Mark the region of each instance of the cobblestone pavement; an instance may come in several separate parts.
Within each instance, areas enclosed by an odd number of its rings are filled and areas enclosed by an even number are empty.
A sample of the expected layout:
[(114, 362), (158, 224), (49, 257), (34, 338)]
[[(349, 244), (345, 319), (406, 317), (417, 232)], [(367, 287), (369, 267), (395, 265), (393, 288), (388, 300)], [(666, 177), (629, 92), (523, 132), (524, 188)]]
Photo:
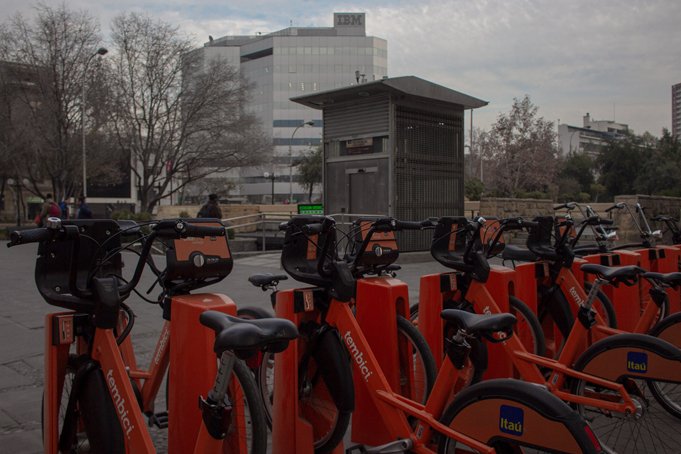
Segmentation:
[[(0, 453), (42, 453), (41, 408), (43, 381), (43, 327), (45, 315), (57, 309), (46, 304), (37, 291), (33, 277), (37, 246), (30, 245), (6, 248), (6, 241), (0, 241), (0, 287), (4, 296), (0, 311)], [(256, 273), (281, 273), (278, 253), (236, 259), (232, 273), (225, 280), (206, 290), (227, 294), (240, 306), (257, 306), (271, 309), (269, 295), (248, 283), (247, 277)], [(133, 295), (126, 301), (134, 310), (137, 317), (132, 336), (134, 346), (140, 367), (146, 367), (151, 359), (163, 323), (159, 308)], [(418, 285), (420, 276), (443, 271), (442, 266), (432, 261), (422, 263), (404, 264), (398, 276), (409, 285), (410, 300), (412, 304), (418, 301)], [(128, 276), (132, 273), (137, 256), (128, 253), (123, 257), (128, 266), (124, 270)], [(145, 272), (138, 288), (146, 290), (153, 284), (152, 274)], [(281, 282), (280, 289), (294, 288), (301, 285), (293, 280)], [(163, 434), (158, 431), (152, 436), (159, 441), (159, 453), (165, 450), (162, 444)], [(159, 408), (165, 408), (162, 394), (157, 401)]]

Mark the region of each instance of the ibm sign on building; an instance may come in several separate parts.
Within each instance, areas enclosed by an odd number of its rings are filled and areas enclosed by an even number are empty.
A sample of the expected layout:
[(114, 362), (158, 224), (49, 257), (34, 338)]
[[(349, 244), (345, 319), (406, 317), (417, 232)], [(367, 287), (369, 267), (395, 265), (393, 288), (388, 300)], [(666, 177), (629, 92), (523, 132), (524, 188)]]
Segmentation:
[(339, 36), (348, 35), (365, 35), (365, 13), (334, 13), (334, 26)]

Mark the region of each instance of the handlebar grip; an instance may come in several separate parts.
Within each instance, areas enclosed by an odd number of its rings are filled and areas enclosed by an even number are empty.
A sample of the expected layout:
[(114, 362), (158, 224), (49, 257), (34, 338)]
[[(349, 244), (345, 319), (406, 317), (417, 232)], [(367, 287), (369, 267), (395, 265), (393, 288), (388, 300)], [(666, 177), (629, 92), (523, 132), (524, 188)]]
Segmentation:
[(202, 225), (186, 224), (186, 237), (196, 237), (221, 236), (221, 237), (225, 236), (225, 228), (222, 226), (206, 226)]
[(423, 226), (421, 221), (417, 222), (402, 221), (396, 220), (395, 221), (395, 230), (421, 230)]
[(558, 206), (555, 206), (553, 207), (554, 211), (566, 208), (565, 209), (569, 208), (568, 204), (566, 203), (563, 204)]
[(306, 234), (310, 234), (313, 235), (322, 233), (324, 229), (324, 224), (322, 223), (316, 223), (314, 224), (308, 224), (302, 227), (302, 232)]
[(524, 221), (524, 219), (521, 223), (522, 227), (527, 228), (537, 228), (539, 225), (539, 223), (534, 221)]
[(601, 218), (600, 220), (600, 224), (603, 225), (612, 225), (614, 224), (614, 220), (612, 219), (607, 219)]
[(620, 207), (616, 204), (606, 209), (605, 212), (609, 212), (613, 210), (614, 209), (619, 209)]
[(283, 223), (279, 224), (278, 229), (281, 231), (286, 231), (288, 227), (289, 223), (288, 221), (286, 222), (281, 222)]
[(11, 233), (10, 238), (10, 245), (16, 245), (40, 242), (49, 240), (52, 238), (53, 232), (52, 230), (45, 228), (37, 228), (35, 229), (31, 229), (20, 231), (15, 231)]

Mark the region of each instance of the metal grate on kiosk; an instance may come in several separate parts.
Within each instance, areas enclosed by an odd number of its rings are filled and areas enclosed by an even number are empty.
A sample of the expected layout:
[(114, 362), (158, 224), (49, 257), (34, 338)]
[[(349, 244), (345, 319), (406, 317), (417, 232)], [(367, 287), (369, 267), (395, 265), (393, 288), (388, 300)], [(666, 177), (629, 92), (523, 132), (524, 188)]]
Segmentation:
[[(463, 117), (397, 106), (394, 137), (395, 157), (395, 218), (407, 221), (419, 221), (429, 217), (437, 217), (446, 215), (463, 216), (464, 197)], [(404, 231), (398, 235), (398, 246), (401, 251), (423, 251), (429, 249), (432, 232)]]

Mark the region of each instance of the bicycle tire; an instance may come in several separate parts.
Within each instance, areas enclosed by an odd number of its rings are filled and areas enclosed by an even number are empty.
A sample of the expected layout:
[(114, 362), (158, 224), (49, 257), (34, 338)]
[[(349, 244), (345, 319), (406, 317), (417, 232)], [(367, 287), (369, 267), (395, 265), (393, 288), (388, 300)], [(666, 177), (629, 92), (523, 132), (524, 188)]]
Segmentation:
[(514, 327), (514, 333), (529, 352), (542, 357), (546, 356), (546, 341), (539, 320), (529, 307), (519, 299), (513, 296), (509, 296), (509, 312), (517, 317), (518, 321)]
[[(586, 422), (576, 412), (555, 396), (531, 384), (517, 380), (503, 379), (496, 379), (480, 383), (462, 392), (448, 405), (440, 419), (441, 423), (492, 447), (500, 454), (516, 454), (536, 450), (542, 452), (577, 452), (595, 454), (598, 450), (589, 436)], [(502, 427), (502, 414), (504, 407), (522, 411), (522, 427), (518, 433), (509, 435)], [(452, 454), (459, 451), (454, 440), (440, 434), (438, 441), (438, 454)], [(541, 423), (532, 426), (526, 423), (538, 416)]]
[[(301, 416), (311, 424), (313, 431), (313, 446), (315, 454), (327, 454), (333, 451), (342, 440), (347, 430), (352, 412), (338, 409), (334, 401), (321, 372), (317, 367), (313, 354), (308, 359), (306, 376), (303, 380), (303, 385), (298, 397), (299, 408)], [(305, 339), (301, 337), (297, 345), (301, 351), (305, 351), (306, 345)], [(339, 347), (344, 354), (345, 349), (339, 340), (337, 345), (331, 343), (330, 347)], [(348, 373), (351, 378), (350, 363), (347, 360)], [(337, 335), (327, 331), (326, 336)], [(274, 394), (274, 389), (268, 399)], [(261, 398), (266, 397), (261, 394)]]
[(237, 308), (237, 317), (247, 319), (252, 319), (273, 318), (274, 314), (270, 311), (266, 309), (256, 306), (251, 306), (247, 307)]
[[(412, 323), (401, 315), (397, 316), (398, 349), (400, 356), (400, 390), (394, 390), (401, 395), (425, 406), (437, 376), (437, 368), (431, 351), (424, 337)], [(414, 383), (415, 386), (408, 389), (404, 385), (409, 382)], [(402, 354), (411, 352), (411, 359)], [(407, 348), (407, 343), (411, 344), (411, 348)], [(408, 379), (413, 376), (413, 380)]]
[[(616, 380), (626, 386), (631, 397), (638, 408), (636, 414), (627, 416), (613, 414), (595, 407), (577, 404), (572, 405), (590, 423), (593, 431), (603, 445), (615, 452), (635, 452), (644, 447), (645, 452), (674, 453), (681, 451), (681, 421), (676, 418), (655, 398), (651, 389), (658, 385), (658, 381), (650, 378), (625, 377)], [(590, 363), (599, 364), (601, 352), (607, 353), (612, 347), (637, 349), (642, 348), (648, 350), (650, 344), (655, 344), (645, 339), (649, 338), (659, 342), (655, 337), (637, 334), (622, 334), (604, 339), (589, 347), (575, 363), (574, 369), (579, 372), (583, 371)], [(616, 402), (621, 400), (620, 394), (613, 390), (601, 388), (586, 380), (572, 379), (570, 385), (571, 393), (578, 396), (593, 396), (598, 395), (603, 399)]]
[[(228, 391), (228, 396), (234, 412), (236, 411), (244, 415), (244, 427), (235, 427), (233, 418), (227, 436), (223, 443), (223, 450), (232, 453), (241, 452), (251, 454), (265, 454), (267, 450), (267, 430), (266, 419), (259, 392), (250, 368), (242, 360), (237, 360), (234, 365), (233, 374), (238, 384), (235, 393)], [(240, 444), (246, 444), (246, 452), (238, 448)], [(237, 442), (237, 438), (242, 439)]]
[[(612, 303), (601, 289), (599, 289), (596, 295), (592, 308), (604, 318), (608, 327), (616, 330), (618, 326), (616, 312)], [(584, 289), (588, 296), (593, 286), (593, 284), (589, 282), (584, 282)]]
[[(656, 400), (669, 413), (677, 418), (681, 419), (681, 385), (673, 383), (655, 382), (651, 383), (650, 390)], [(678, 348), (681, 348), (681, 313), (675, 313), (663, 319), (650, 330), (649, 334), (656, 337), (671, 343)]]

